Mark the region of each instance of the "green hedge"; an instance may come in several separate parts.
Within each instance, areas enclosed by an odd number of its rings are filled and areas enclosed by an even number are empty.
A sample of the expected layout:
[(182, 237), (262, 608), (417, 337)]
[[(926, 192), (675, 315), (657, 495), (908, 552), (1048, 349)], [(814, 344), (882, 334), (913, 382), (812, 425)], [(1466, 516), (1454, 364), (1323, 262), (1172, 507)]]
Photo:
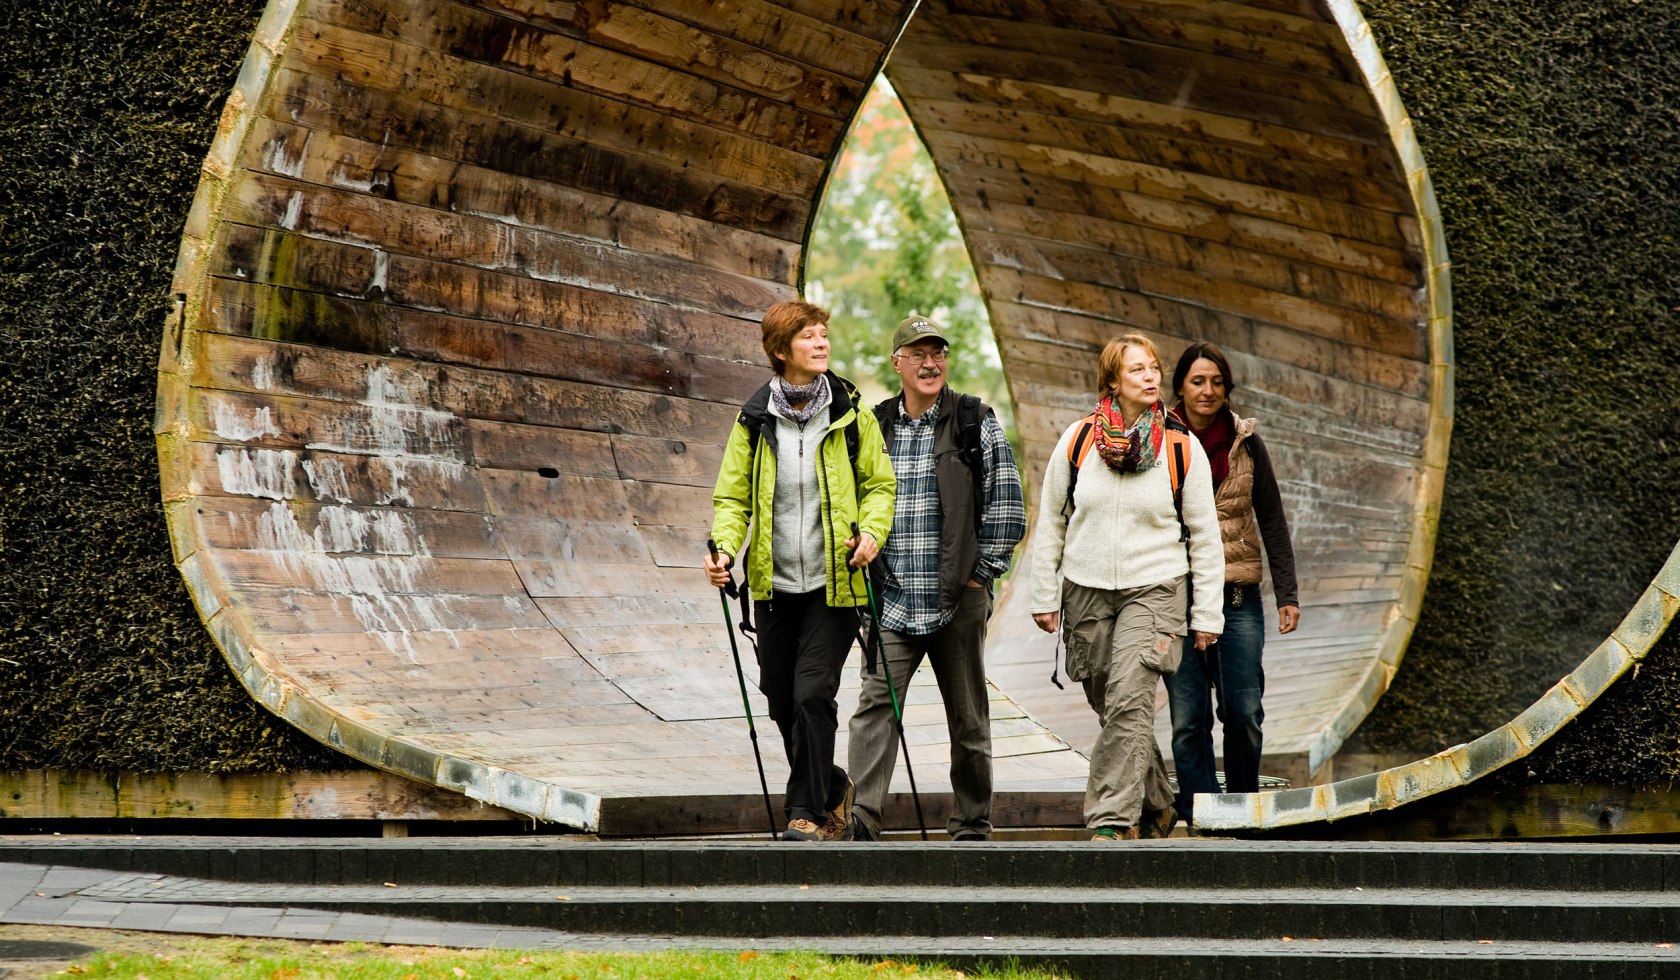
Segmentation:
[(244, 692), (203, 628), (172, 563), (161, 505), (152, 424), (159, 342), (168, 311), (171, 272), (200, 166), (263, 3), (259, 0), (96, 0), (88, 2), (29, 1), (0, 5), (0, 364), (0, 647), (0, 769), (46, 767), (214, 771), (345, 768), (354, 764), (277, 720)]
[[(1531, 4), (1368, 0), (1364, 6), (1416, 124), (1447, 225), (1456, 306), (1457, 420), (1434, 571), (1419, 628), (1396, 684), (1354, 741), (1372, 751), (1426, 751), (1472, 737), (1508, 719), (1583, 657), (1613, 627), (1680, 535), (1680, 323), (1680, 7), (1620, 0)], [(28, 0), (0, 8), (0, 356), (0, 640), (0, 766), (231, 770), (340, 767), (349, 763), (269, 716), (243, 693), (202, 629), (169, 558), (150, 432), (157, 344), (168, 309), (168, 279), (199, 165), (262, 3), (258, 0), (107, 0), (70, 4)], [(1623, 685), (1531, 769), (1558, 778), (1641, 781), (1675, 775), (1680, 677), (1671, 634), (1634, 683)]]
[[(1416, 126), (1443, 216), (1453, 267), (1456, 374), (1455, 422), (1435, 561), (1418, 627), (1395, 682), (1349, 747), (1426, 753), (1476, 736), (1513, 717), (1573, 667), (1615, 627), (1680, 538), (1680, 137), (1680, 6), (1631, 0), (1554, 0), (1542, 4), (1424, 0), (1368, 0), (1362, 3)], [(1680, 757), (1649, 750), (1674, 741), (1673, 680), (1658, 683), (1650, 671), (1616, 701), (1666, 734), (1615, 727), (1593, 729), (1616, 743), (1593, 746), (1590, 754), (1619, 771), (1668, 777), (1680, 772)]]

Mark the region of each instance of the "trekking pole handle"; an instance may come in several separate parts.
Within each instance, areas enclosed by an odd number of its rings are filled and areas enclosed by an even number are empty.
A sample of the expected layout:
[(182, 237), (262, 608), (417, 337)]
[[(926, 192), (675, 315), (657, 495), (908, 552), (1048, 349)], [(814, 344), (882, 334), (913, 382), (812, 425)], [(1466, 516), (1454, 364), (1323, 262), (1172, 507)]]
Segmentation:
[(717, 562), (719, 554), (715, 539), (708, 538), (706, 542), (706, 546), (713, 563)]

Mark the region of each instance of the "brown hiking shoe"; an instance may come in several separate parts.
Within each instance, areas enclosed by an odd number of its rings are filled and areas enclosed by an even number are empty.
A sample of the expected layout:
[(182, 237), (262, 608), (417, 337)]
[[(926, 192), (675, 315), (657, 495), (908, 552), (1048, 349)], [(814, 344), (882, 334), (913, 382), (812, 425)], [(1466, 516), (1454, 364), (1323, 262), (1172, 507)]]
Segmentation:
[(781, 839), (788, 841), (817, 841), (822, 839), (822, 829), (814, 821), (800, 818), (789, 821)]
[(1157, 839), (1170, 837), (1177, 822), (1177, 814), (1175, 808), (1169, 804), (1164, 810), (1156, 811), (1146, 809), (1142, 812), (1139, 829), (1140, 835), (1143, 839)]
[(1139, 833), (1137, 828), (1133, 827), (1103, 826), (1097, 829), (1091, 840), (1096, 841), (1122, 841), (1139, 839)]
[(851, 827), (853, 806), (855, 798), (855, 785), (849, 777), (841, 803), (830, 811), (821, 829), (822, 840), (826, 841), (853, 840)]

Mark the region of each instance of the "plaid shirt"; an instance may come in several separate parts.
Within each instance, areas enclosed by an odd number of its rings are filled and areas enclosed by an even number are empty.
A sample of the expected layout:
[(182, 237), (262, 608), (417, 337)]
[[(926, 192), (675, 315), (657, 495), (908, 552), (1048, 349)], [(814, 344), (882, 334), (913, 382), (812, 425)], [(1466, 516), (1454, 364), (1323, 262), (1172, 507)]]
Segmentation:
[[(941, 510), (932, 448), (940, 410), (938, 401), (917, 419), (909, 418), (901, 397), (897, 403), (898, 416), (889, 450), (898, 484), (893, 527), (882, 553), (889, 573), (880, 591), (881, 628), (916, 635), (927, 635), (947, 625), (956, 611), (939, 609), (939, 589)], [(989, 412), (982, 418), (981, 441), (986, 465), (981, 526), (979, 532), (979, 562), (971, 577), (986, 586), (1010, 567), (1014, 548), (1026, 532), (1026, 516), (1019, 473), (1008, 441), (995, 417)]]

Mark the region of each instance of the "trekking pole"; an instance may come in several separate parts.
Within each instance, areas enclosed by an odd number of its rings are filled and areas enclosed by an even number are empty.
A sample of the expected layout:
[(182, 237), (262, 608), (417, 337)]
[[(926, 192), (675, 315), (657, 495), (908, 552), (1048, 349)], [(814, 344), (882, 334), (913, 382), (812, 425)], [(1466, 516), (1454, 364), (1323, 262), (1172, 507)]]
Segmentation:
[[(740, 691), (745, 717), (748, 727), (768, 820), (771, 839), (777, 840), (776, 823), (771, 803), (757, 734), (749, 699), (734, 629), (729, 610), (729, 593), (735, 590), (732, 577), (728, 586), (718, 587)], [(707, 548), (713, 563), (717, 563), (719, 554), (715, 540), (708, 538)]]
[[(879, 612), (872, 586), (871, 576), (865, 571), (863, 575), (866, 595), (871, 617), (871, 633), (875, 636), (879, 660), (884, 670), (908, 778), (910, 783), (921, 839), (926, 842), (928, 838), (922, 806), (913, 771), (903, 719), (903, 714), (891, 673), (889, 658), (884, 650), (880, 650), (879, 633)], [(851, 526), (853, 540), (861, 541), (861, 537), (857, 523), (853, 522)]]

